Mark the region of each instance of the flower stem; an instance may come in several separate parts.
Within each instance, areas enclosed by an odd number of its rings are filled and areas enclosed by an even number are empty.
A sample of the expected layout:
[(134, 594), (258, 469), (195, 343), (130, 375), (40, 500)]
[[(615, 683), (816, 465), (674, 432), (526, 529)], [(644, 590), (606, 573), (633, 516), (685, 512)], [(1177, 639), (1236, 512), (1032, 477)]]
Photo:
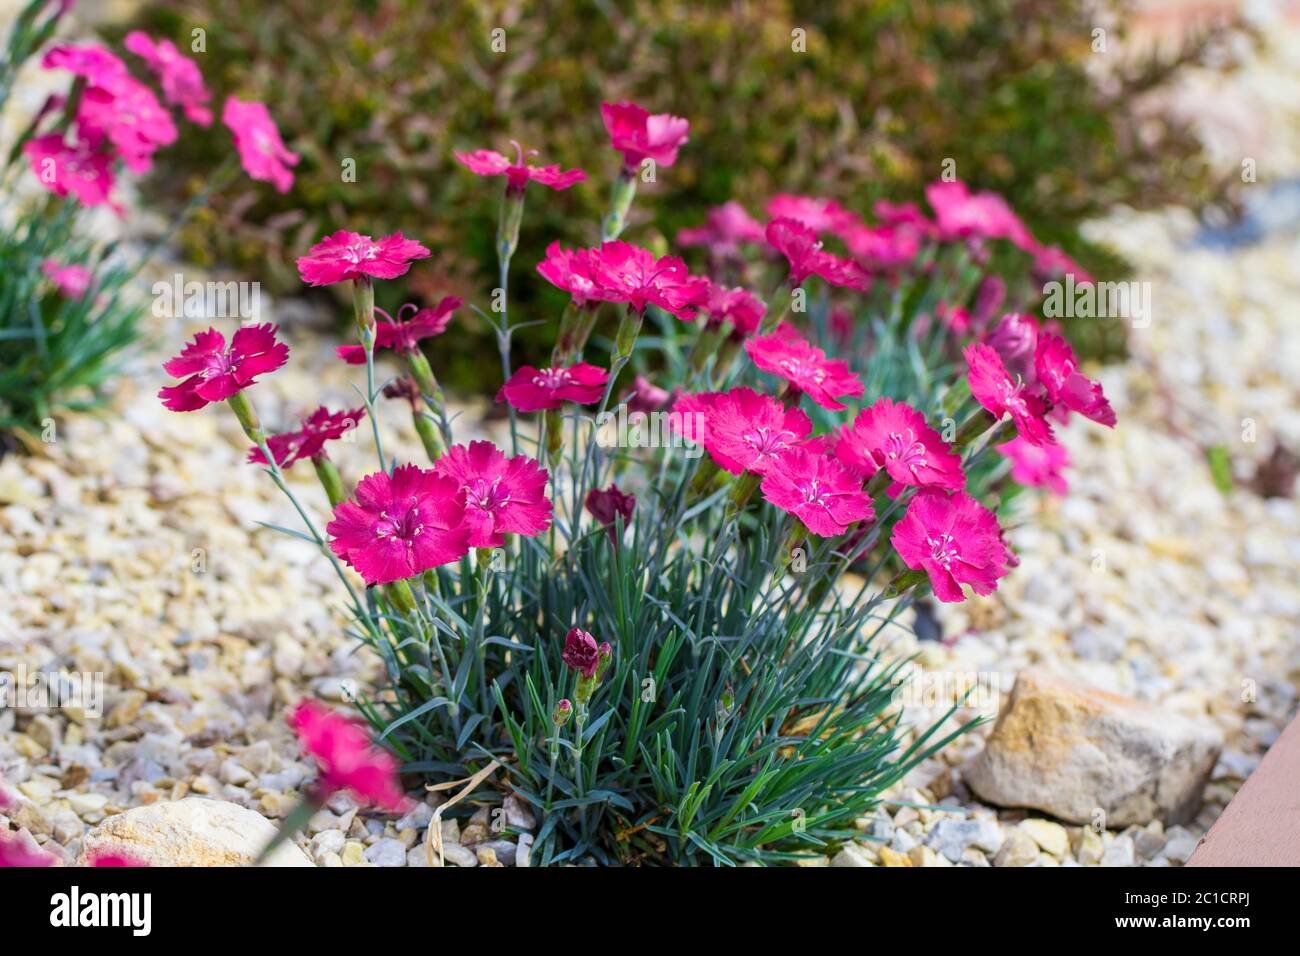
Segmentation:
[(323, 452), (312, 459), (317, 476), (326, 493), (331, 507), (335, 507), (348, 497), (343, 485), (341, 476), (336, 466)]
[(602, 222), (602, 242), (612, 241), (619, 237), (626, 225), (627, 217), (637, 189), (637, 170), (624, 167), (612, 185), (609, 210)]

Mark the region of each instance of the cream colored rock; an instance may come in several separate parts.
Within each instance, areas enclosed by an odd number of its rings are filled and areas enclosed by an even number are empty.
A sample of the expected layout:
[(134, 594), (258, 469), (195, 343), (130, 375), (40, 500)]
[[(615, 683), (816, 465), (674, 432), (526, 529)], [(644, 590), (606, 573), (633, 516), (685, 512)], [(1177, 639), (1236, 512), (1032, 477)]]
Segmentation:
[(1103, 826), (1113, 829), (1160, 819), (1169, 824), (1188, 820), (1195, 814), (1205, 784), (1222, 748), (1222, 736), (1217, 727), (1069, 681), (1038, 668), (1022, 669), (985, 747), (964, 770), (967, 783), (985, 801), (1003, 806), (1033, 808), (1074, 823), (1092, 824), (1099, 809)]
[[(198, 798), (188, 798), (179, 801), (161, 802), (135, 808), (110, 817), (85, 835), (78, 864), (85, 865), (90, 855), (99, 852), (120, 852), (154, 866), (250, 866), (263, 848), (276, 834), (276, 827), (259, 814), (232, 803)], [(311, 862), (295, 845), (286, 842), (277, 848), (265, 865), (272, 866), (313, 866)]]

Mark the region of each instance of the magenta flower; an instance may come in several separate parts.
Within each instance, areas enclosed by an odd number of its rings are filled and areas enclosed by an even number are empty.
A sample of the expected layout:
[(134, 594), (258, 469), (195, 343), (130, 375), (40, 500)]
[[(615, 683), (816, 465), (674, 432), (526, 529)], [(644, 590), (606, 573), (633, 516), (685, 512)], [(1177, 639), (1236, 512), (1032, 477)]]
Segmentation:
[(673, 256), (656, 257), (649, 251), (620, 240), (606, 242), (588, 252), (588, 264), (591, 276), (601, 291), (601, 297), (608, 301), (625, 303), (637, 311), (643, 311), (647, 305), (653, 304), (683, 320), (694, 320), (697, 307), (705, 304), (709, 294), (708, 279), (692, 276), (683, 260)]
[(939, 302), (935, 309), (936, 315), (946, 328), (955, 335), (962, 336), (971, 331), (973, 322), (971, 314), (967, 309), (961, 306), (954, 306), (944, 302)]
[(1068, 483), (1063, 470), (1071, 465), (1068, 452), (1061, 444), (1035, 445), (1018, 436), (1010, 441), (996, 446), (997, 451), (1011, 462), (1011, 477), (1020, 484), (1032, 487), (1045, 487), (1058, 496), (1064, 496), (1068, 490)]
[(868, 478), (883, 468), (893, 481), (888, 491), (891, 496), (896, 496), (904, 486), (930, 486), (959, 490), (966, 482), (960, 458), (927, 423), (924, 415), (909, 405), (882, 396), (871, 407), (861, 410), (852, 424), (842, 429), (836, 447), (836, 457), (849, 468)]
[(748, 213), (744, 206), (734, 200), (730, 200), (722, 205), (709, 210), (704, 224), (697, 227), (680, 229), (677, 235), (677, 243), (682, 246), (705, 246), (715, 256), (726, 258), (737, 256), (742, 244), (764, 242), (765, 235), (763, 226)]
[(406, 801), (398, 780), (398, 763), (392, 755), (374, 746), (366, 730), (358, 724), (313, 701), (304, 700), (295, 707), (289, 718), (290, 725), (296, 732), (303, 750), (315, 758), (321, 770), (316, 801), (321, 803), (338, 790), (347, 790), (364, 802), (392, 811), (402, 809)]
[(904, 226), (915, 230), (922, 236), (933, 236), (937, 231), (935, 224), (928, 219), (916, 203), (908, 202), (896, 204), (882, 198), (873, 205), (873, 213), (883, 226), (891, 227)]
[(95, 868), (147, 868), (149, 864), (127, 854), (104, 850), (88, 853), (88, 865)]
[(752, 293), (740, 287), (729, 288), (710, 282), (708, 299), (705, 309), (708, 315), (708, 325), (715, 326), (729, 321), (732, 335), (739, 338), (749, 336), (756, 332), (766, 312), (766, 304)]
[(823, 351), (807, 342), (790, 325), (782, 323), (773, 334), (748, 339), (745, 344), (746, 352), (759, 369), (782, 378), (822, 407), (831, 410), (843, 410), (846, 406), (836, 400), (842, 396), (859, 397), (865, 392), (863, 384), (844, 361), (828, 359)]
[(496, 401), (506, 401), (518, 411), (530, 412), (559, 409), (566, 400), (587, 406), (601, 400), (608, 378), (608, 371), (585, 363), (579, 363), (568, 368), (546, 368), (539, 370), (530, 366), (523, 366), (514, 372), (497, 394)]
[(124, 47), (143, 59), (159, 80), (165, 99), (169, 104), (179, 106), (190, 121), (205, 127), (210, 126), (213, 118), (212, 111), (206, 106), (211, 97), (204, 83), (201, 71), (194, 61), (180, 53), (176, 46), (167, 39), (154, 40), (141, 31), (132, 31), (125, 36)]
[[(442, 334), (449, 325), (453, 311), (463, 305), (463, 299), (453, 296), (443, 297), (434, 308), (419, 308), (411, 303), (404, 304), (399, 310), (396, 319), (383, 309), (376, 307), (376, 336), (374, 346), (375, 350), (391, 349), (401, 354), (417, 352), (421, 340)], [(366, 354), (363, 346), (354, 344), (335, 347), (337, 355), (349, 364), (365, 364)]]
[(1034, 248), (1036, 244), (1028, 230), (1001, 196), (987, 191), (972, 194), (964, 183), (958, 180), (949, 182), (937, 181), (926, 187), (926, 197), (935, 212), (939, 231), (943, 239), (1008, 239), (1024, 250)]
[(777, 194), (770, 199), (766, 208), (768, 216), (774, 220), (783, 218), (793, 220), (815, 233), (834, 233), (856, 222), (858, 217), (833, 200), (816, 197), (786, 194)]
[(559, 165), (535, 166), (528, 164), (527, 160), (537, 155), (536, 149), (525, 153), (517, 142), (511, 141), (515, 149), (516, 157), (513, 163), (506, 156), (487, 148), (465, 153), (455, 152), (454, 157), (472, 172), (481, 176), (505, 176), (509, 190), (522, 192), (530, 180), (557, 190), (563, 190), (585, 180), (587, 176), (583, 170), (575, 168), (564, 172)]
[[(288, 469), (298, 461), (314, 459), (325, 454), (325, 442), (338, 439), (349, 430), (355, 428), (366, 413), (363, 407), (332, 413), (323, 405), (304, 418), (300, 429), (273, 435), (267, 439), (267, 445), (280, 469)], [(251, 463), (267, 464), (267, 460), (261, 449), (255, 446), (250, 449), (247, 461)]]
[(28, 845), (21, 836), (0, 831), (0, 868), (40, 868), (52, 866), (59, 862), (59, 857)]
[(465, 524), (470, 530), (469, 546), (477, 548), (495, 548), (505, 544), (504, 534), (535, 536), (550, 528), (552, 504), (544, 493), (550, 474), (537, 461), (524, 455), (509, 458), (489, 441), (474, 441), (468, 446), (454, 445), (435, 463), (434, 474), (453, 480), (464, 493)]
[(63, 297), (71, 299), (83, 299), (93, 280), (91, 271), (82, 266), (74, 264), (64, 265), (52, 258), (46, 258), (41, 265), (41, 271), (55, 286)]
[(762, 478), (761, 489), (764, 499), (798, 518), (812, 534), (822, 537), (830, 537), (844, 533), (851, 524), (874, 518), (872, 499), (863, 491), (861, 479), (833, 459), (804, 448), (794, 448), (787, 452)]
[(85, 89), (77, 114), (78, 133), (92, 146), (97, 146), (105, 137), (111, 142), (121, 156), (127, 168), (136, 173), (146, 172), (151, 168), (153, 152), (176, 141), (178, 135), (176, 127), (170, 115), (147, 86), (128, 76), (121, 79), (114, 91), (94, 86)]
[(1045, 444), (1054, 441), (1051, 428), (1045, 419), (1047, 408), (1044, 402), (1036, 395), (1025, 393), (1026, 385), (1021, 381), (1012, 379), (997, 352), (987, 344), (971, 343), (962, 351), (969, 368), (968, 380), (972, 394), (981, 405), (999, 419), (1009, 413), (1019, 433), (1033, 444)]
[(334, 510), (334, 518), (327, 526), (332, 551), (361, 575), (368, 585), (383, 584), (410, 577), (467, 555), (471, 530), (464, 522), (465, 510), (461, 488), (455, 480), (410, 464), (397, 467), (391, 476), (381, 471), (361, 479), (356, 490), (356, 501), (343, 501)]
[(612, 538), (616, 517), (621, 517), (625, 527), (630, 523), (635, 512), (636, 500), (635, 495), (623, 492), (612, 482), (607, 489), (601, 490), (594, 488), (589, 490), (583, 506), (599, 524), (609, 526)]
[(1034, 364), (1038, 379), (1052, 402), (1108, 427), (1114, 427), (1118, 418), (1104, 395), (1101, 384), (1089, 379), (1078, 371), (1078, 361), (1072, 348), (1064, 338), (1051, 334), (1043, 334), (1038, 340), (1034, 357)]
[(689, 125), (688, 120), (668, 114), (652, 114), (632, 102), (611, 103), (606, 102), (601, 105), (601, 114), (613, 148), (623, 154), (625, 170), (636, 170), (645, 159), (651, 159), (657, 166), (670, 167), (675, 163), (680, 148), (688, 141)]
[(178, 356), (163, 364), (164, 370), (173, 377), (186, 377), (177, 385), (163, 387), (158, 394), (164, 405), (175, 412), (197, 410), (212, 402), (223, 401), (255, 382), (257, 376), (275, 371), (286, 363), (289, 350), (287, 345), (276, 340), (278, 327), (269, 323), (255, 326), (243, 326), (235, 332), (228, 347), (223, 335), (213, 328), (197, 334), (192, 343), (186, 346)]
[(111, 154), (80, 140), (72, 146), (67, 145), (61, 133), (51, 133), (29, 140), (22, 148), (28, 158), (33, 172), (44, 187), (59, 196), (74, 195), (84, 206), (93, 207), (106, 204), (120, 214), (119, 208), (109, 198), (114, 186), (113, 161)]
[(129, 73), (123, 61), (106, 47), (91, 44), (87, 45), (64, 44), (50, 48), (42, 59), (42, 68), (47, 69), (63, 69), (83, 78), (88, 87), (102, 89), (112, 93), (120, 89), (124, 80), (129, 79)]
[(661, 409), (669, 401), (670, 395), (666, 390), (655, 385), (643, 376), (636, 375), (631, 388), (624, 392), (620, 399), (627, 407), (628, 414), (641, 413), (648, 413)]
[(674, 407), (683, 414), (702, 414), (703, 426), (693, 429), (693, 435), (702, 442), (718, 466), (734, 475), (747, 471), (761, 475), (768, 474), (777, 464), (780, 458), (807, 438), (812, 429), (812, 421), (798, 408), (788, 408), (778, 400), (743, 386), (724, 393), (706, 393), (694, 396), (684, 396)]
[(403, 275), (409, 270), (412, 261), (429, 257), (432, 253), (418, 241), (407, 239), (399, 232), (375, 240), (369, 236), (345, 230), (339, 230), (313, 245), (306, 256), (298, 258), (297, 265), (301, 279), (314, 287), (369, 277), (392, 280)]
[(589, 249), (567, 250), (561, 248), (556, 240), (547, 247), (545, 259), (537, 265), (537, 271), (554, 286), (569, 293), (575, 306), (580, 307), (594, 301), (604, 301), (605, 293), (597, 284), (592, 274)]
[(577, 627), (573, 627), (567, 632), (562, 653), (562, 660), (565, 665), (590, 679), (595, 676), (600, 660), (600, 647), (593, 636)]
[(839, 232), (846, 246), (857, 261), (868, 269), (883, 270), (897, 269), (914, 261), (919, 253), (923, 236), (914, 228), (902, 226), (867, 226), (857, 222)]
[(960, 584), (969, 584), (977, 594), (986, 595), (996, 590), (998, 579), (1006, 574), (1011, 556), (1002, 539), (1001, 529), (994, 515), (965, 492), (956, 492), (950, 496), (939, 490), (923, 489), (913, 497), (903, 518), (895, 525), (891, 539), (894, 548), (909, 568), (926, 571), (936, 597), (945, 602), (959, 602), (965, 599)]
[(288, 192), (295, 178), (290, 168), (298, 164), (300, 157), (287, 149), (273, 120), (264, 104), (254, 101), (242, 101), (231, 95), (224, 103), (221, 122), (230, 129), (244, 170), (254, 180), (269, 182), (281, 194)]
[(985, 338), (985, 343), (995, 349), (1008, 369), (1019, 375), (1029, 383), (1037, 381), (1033, 360), (1039, 334), (1038, 324), (1032, 317), (1019, 313), (1006, 313)]
[(787, 259), (791, 270), (789, 280), (791, 286), (800, 286), (810, 275), (816, 275), (832, 285), (862, 290), (868, 286), (868, 277), (857, 264), (824, 251), (816, 233), (800, 222), (789, 218), (774, 219), (767, 225), (765, 234), (769, 244)]
[[(999, 275), (986, 275), (977, 290), (972, 308), (972, 321), (976, 327), (983, 328), (1001, 308), (1006, 298), (1006, 283)], [(1003, 354), (1004, 361), (1008, 361), (1007, 356)], [(989, 342), (996, 348), (996, 344)]]
[(1066, 252), (1055, 246), (1036, 246), (1028, 250), (1034, 257), (1034, 272), (1042, 278), (1048, 279), (1064, 275), (1072, 275), (1076, 283), (1090, 283), (1094, 281), (1093, 277), (1079, 266)]

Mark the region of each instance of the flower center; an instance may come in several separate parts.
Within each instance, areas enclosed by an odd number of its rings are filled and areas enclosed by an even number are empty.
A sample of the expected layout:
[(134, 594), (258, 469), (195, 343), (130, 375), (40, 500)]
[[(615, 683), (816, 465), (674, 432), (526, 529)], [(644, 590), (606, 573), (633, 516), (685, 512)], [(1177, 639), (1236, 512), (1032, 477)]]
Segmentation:
[(424, 528), (423, 519), (417, 504), (417, 500), (412, 498), (405, 511), (395, 516), (386, 511), (381, 512), (380, 521), (376, 528), (376, 536), (381, 539), (396, 538), (405, 543), (409, 548), (413, 543), (413, 539), (419, 536)]
[(805, 504), (816, 505), (823, 508), (827, 507), (830, 495), (829, 490), (824, 488), (818, 479), (812, 479), (802, 488)]
[(931, 557), (934, 562), (943, 567), (945, 571), (949, 571), (953, 561), (961, 559), (952, 534), (941, 534), (936, 537), (927, 536), (926, 542), (931, 549)]
[(825, 371), (819, 366), (808, 361), (800, 359), (782, 359), (779, 364), (786, 373), (786, 377), (793, 381), (810, 381), (819, 385), (824, 382), (826, 375)]
[(790, 446), (790, 441), (794, 437), (793, 433), (782, 429), (775, 429), (764, 426), (756, 426), (743, 433), (742, 441), (755, 452), (758, 458), (773, 457)]
[(345, 247), (341, 254), (342, 258), (349, 262), (355, 264), (375, 258), (379, 250), (378, 244), (370, 240), (364, 239), (352, 243)]
[(572, 378), (569, 370), (548, 368), (540, 370), (533, 380), (533, 384), (541, 388), (554, 391), (570, 383)]
[(926, 449), (923, 443), (917, 440), (912, 429), (908, 427), (906, 435), (892, 431), (882, 445), (882, 450), (887, 460), (898, 461), (915, 474), (921, 469), (927, 467)]
[(503, 508), (511, 501), (511, 495), (500, 487), (500, 477), (490, 480), (483, 478), (476, 478), (471, 480), (467, 486), (467, 502), (485, 512), (494, 513)]

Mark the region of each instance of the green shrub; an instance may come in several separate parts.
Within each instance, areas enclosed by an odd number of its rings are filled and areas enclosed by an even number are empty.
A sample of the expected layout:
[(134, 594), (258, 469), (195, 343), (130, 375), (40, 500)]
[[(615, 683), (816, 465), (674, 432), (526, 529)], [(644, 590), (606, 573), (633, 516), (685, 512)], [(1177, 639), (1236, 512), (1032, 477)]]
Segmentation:
[[(420, 235), (436, 252), (436, 261), (412, 273), (406, 295), (476, 294), (494, 280), (493, 197), (452, 159), (451, 149), (505, 149), (511, 137), (540, 150), (544, 161), (584, 167), (598, 181), (617, 166), (597, 116), (600, 100), (625, 98), (692, 118), (692, 140), (670, 178), (656, 185), (654, 225), (668, 238), (727, 198), (738, 198), (757, 214), (773, 192), (814, 192), (866, 210), (874, 198), (916, 199), (950, 157), (960, 179), (1005, 195), (1043, 241), (1060, 245), (1102, 278), (1115, 277), (1120, 265), (1078, 238), (1077, 223), (1120, 203), (1142, 208), (1174, 201), (1195, 206), (1216, 195), (1217, 186), (1189, 129), (1164, 115), (1138, 120), (1129, 105), (1204, 50), (1200, 43), (1167, 62), (1114, 70), (1115, 86), (1104, 91), (1088, 78), (1097, 5), (1079, 0), (936, 0), (922, 3), (770, 0), (708, 5), (651, 2), (530, 4), (460, 0), (374, 0), (321, 4), (312, 0), (179, 0), (146, 8), (139, 22), (187, 43), (194, 27), (207, 29), (206, 74), (217, 90), (269, 100), (304, 159), (289, 195), (234, 195), (185, 233), (192, 255), (256, 267), (274, 287), (293, 288), (292, 259), (320, 235), (339, 227)], [(596, 220), (606, 196), (588, 183), (537, 204), (522, 241), (534, 249), (553, 239), (591, 243), (593, 234), (571, 234), (565, 223)], [(171, 155), (156, 190), (178, 202), (199, 183), (213, 144), (196, 135)], [(476, 385), (485, 367), (463, 340), (448, 342), (451, 384)], [(1122, 347), (1122, 329), (1081, 322), (1074, 338), (1087, 355)], [(536, 281), (520, 286), (515, 302), (525, 309), (542, 293)], [(526, 332), (518, 344), (534, 356), (543, 344)], [(495, 28), (504, 29), (505, 52), (492, 51)], [(805, 52), (793, 52), (795, 29), (805, 31)], [(356, 182), (345, 182), (341, 169), (355, 159)]]

